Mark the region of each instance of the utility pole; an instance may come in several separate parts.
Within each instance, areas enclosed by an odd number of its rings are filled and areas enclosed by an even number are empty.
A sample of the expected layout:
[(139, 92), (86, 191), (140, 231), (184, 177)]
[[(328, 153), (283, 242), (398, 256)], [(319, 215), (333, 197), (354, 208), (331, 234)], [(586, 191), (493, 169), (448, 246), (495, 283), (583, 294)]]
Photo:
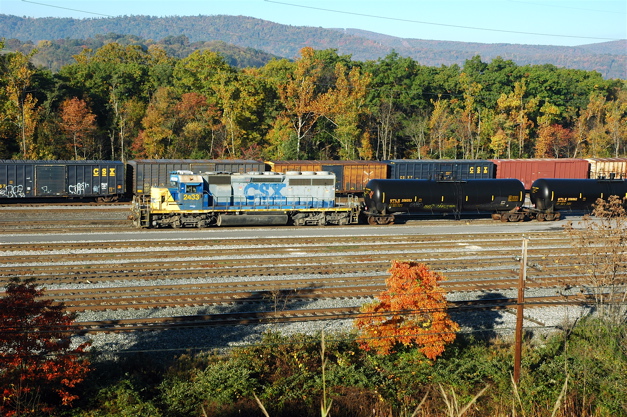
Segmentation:
[(524, 298), (526, 275), (528, 238), (523, 237), (522, 246), (522, 252), (519, 277), (518, 286), (517, 309), (515, 337), (515, 347), (514, 370), (513, 378), (515, 383), (518, 384), (520, 379), (520, 374), (522, 350), (523, 326), (524, 302)]

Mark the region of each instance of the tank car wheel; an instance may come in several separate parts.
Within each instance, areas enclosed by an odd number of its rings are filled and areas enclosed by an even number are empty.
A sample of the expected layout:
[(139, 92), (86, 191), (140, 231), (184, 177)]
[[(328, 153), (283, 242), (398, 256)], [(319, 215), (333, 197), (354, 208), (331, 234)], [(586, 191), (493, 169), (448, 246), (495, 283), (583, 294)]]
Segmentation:
[(501, 218), (501, 214), (499, 213), (493, 213), (491, 216), (492, 220), (500, 220)]
[(509, 214), (505, 213), (506, 214), (501, 214), (500, 219), (501, 222), (506, 222), (510, 221), (510, 217)]
[(368, 219), (368, 224), (374, 226), (378, 224), (377, 218), (373, 217), (374, 216), (369, 216)]
[(547, 221), (546, 215), (543, 213), (539, 213), (536, 215), (536, 219), (541, 222), (545, 221), (546, 219)]

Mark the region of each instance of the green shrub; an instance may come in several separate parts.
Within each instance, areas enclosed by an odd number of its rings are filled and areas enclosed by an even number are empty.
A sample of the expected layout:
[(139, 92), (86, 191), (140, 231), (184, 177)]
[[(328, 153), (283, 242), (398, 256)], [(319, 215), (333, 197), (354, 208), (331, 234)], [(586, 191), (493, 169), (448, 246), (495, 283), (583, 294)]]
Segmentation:
[(72, 415), (83, 417), (159, 417), (162, 415), (158, 408), (152, 402), (143, 399), (141, 393), (136, 388), (130, 379), (124, 379), (106, 388), (100, 390), (91, 406), (91, 410), (84, 411), (76, 410)]
[(550, 360), (560, 365), (552, 365), (547, 360), (538, 370), (538, 381), (549, 381), (556, 380), (559, 376), (559, 366), (562, 366), (562, 374), (569, 373), (573, 381), (572, 388), (576, 393), (582, 407), (593, 409), (600, 415), (627, 415), (627, 347), (627, 329), (624, 325), (619, 326), (594, 318), (586, 318), (576, 325), (567, 336), (562, 336), (563, 351), (555, 354)]
[[(506, 415), (550, 416), (558, 398), (562, 406), (557, 416), (627, 416), (627, 345), (626, 328), (589, 319), (582, 321), (569, 331), (524, 344), (521, 380), (516, 390), (512, 385), (513, 345), (500, 340), (478, 341), (466, 336), (459, 337), (436, 362), (429, 360), (416, 349), (404, 348), (391, 355), (381, 356), (358, 349), (353, 335), (325, 339), (325, 381), (329, 400), (333, 399), (331, 413), (334, 417), (388, 416), (409, 416), (424, 398), (423, 415), (444, 415), (451, 397), (463, 408), (487, 385), (487, 389), (465, 416)], [(224, 417), (261, 414), (253, 393), (260, 399), (272, 417), (319, 417), (323, 382), (320, 336), (316, 335), (283, 335), (268, 332), (260, 343), (232, 350), (228, 355), (207, 354), (182, 356), (164, 375), (158, 390), (145, 383), (161, 380), (152, 374), (139, 373), (140, 379), (128, 377), (119, 383), (119, 376), (88, 405), (93, 411), (76, 412), (75, 416), (86, 417), (148, 415), (171, 417), (195, 416)], [(568, 375), (569, 383), (565, 396), (560, 395)], [(440, 386), (449, 396), (444, 399)]]
[(161, 385), (161, 399), (168, 412), (168, 415), (175, 415), (188, 416), (198, 412), (202, 403), (223, 404), (231, 404), (244, 397), (251, 397), (258, 385), (250, 370), (245, 363), (237, 360), (224, 359), (211, 363), (203, 370), (190, 370), (188, 379), (174, 378), (167, 378)]

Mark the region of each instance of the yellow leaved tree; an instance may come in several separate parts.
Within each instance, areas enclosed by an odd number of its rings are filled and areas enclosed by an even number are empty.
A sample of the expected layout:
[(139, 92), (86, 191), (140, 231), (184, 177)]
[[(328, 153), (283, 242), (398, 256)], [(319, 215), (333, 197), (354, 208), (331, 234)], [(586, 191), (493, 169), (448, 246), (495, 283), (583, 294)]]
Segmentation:
[(445, 278), (439, 274), (430, 270), (425, 264), (408, 261), (393, 261), (390, 270), (391, 275), (386, 281), (387, 289), (378, 296), (379, 301), (362, 306), (362, 316), (355, 320), (355, 325), (362, 332), (358, 342), (364, 350), (374, 350), (380, 354), (387, 355), (400, 345), (410, 346), (415, 344), (427, 358), (434, 360), (444, 352), (446, 344), (453, 342), (460, 325), (451, 320), (446, 310), (447, 303), (444, 291), (438, 284)]

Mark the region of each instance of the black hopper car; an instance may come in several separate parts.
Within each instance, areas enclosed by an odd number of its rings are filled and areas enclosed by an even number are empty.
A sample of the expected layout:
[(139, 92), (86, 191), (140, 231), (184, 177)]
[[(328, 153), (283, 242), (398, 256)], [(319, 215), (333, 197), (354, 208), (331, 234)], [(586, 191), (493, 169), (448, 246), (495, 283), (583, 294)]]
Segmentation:
[(125, 167), (123, 163), (118, 161), (36, 161), (4, 160), (0, 163), (0, 201), (6, 201), (23, 199), (52, 201), (56, 199), (84, 199), (102, 201), (115, 201), (124, 196), (126, 192), (125, 179)]

